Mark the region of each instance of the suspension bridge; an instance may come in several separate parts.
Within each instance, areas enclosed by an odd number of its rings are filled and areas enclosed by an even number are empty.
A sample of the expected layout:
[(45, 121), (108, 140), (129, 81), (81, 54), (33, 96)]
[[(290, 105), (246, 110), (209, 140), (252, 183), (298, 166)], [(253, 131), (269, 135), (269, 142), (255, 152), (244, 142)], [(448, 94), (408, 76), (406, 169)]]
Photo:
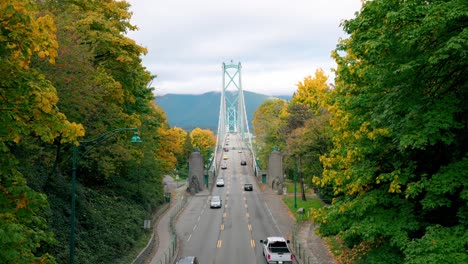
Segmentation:
[(249, 158), (248, 165), (252, 166), (253, 169), (256, 173), (259, 169), (258, 164), (252, 144), (252, 135), (249, 129), (249, 122), (247, 115), (242, 84), (242, 75), (241, 73), (242, 67), (240, 62), (235, 65), (232, 61), (228, 64), (222, 63), (222, 86), (220, 100), (220, 104), (216, 143), (214, 151), (213, 160), (209, 169), (216, 176), (216, 171), (220, 168), (224, 151), (231, 149), (228, 140), (229, 135), (233, 135), (238, 140), (242, 140), (241, 144), (242, 148), (240, 150), (244, 151)]

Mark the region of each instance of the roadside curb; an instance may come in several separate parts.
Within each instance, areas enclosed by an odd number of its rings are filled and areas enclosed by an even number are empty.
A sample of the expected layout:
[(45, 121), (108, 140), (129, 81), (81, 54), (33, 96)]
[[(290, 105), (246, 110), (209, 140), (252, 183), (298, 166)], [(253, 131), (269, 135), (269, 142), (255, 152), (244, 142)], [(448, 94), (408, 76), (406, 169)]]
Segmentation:
[(146, 245), (135, 258), (132, 262), (132, 264), (138, 264), (147, 263), (148, 259), (152, 258), (155, 253), (153, 249), (158, 247), (159, 243), (159, 238), (157, 232), (157, 226), (161, 218), (165, 216), (169, 210), (170, 208), (170, 204), (165, 203), (156, 211), (153, 218), (152, 233), (151, 237)]

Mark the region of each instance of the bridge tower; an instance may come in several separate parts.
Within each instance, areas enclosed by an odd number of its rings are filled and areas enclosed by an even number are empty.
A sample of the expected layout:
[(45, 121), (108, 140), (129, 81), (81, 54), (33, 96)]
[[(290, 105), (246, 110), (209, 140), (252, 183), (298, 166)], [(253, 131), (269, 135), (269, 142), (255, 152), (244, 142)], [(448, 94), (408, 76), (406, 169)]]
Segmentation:
[(224, 119), (223, 123), (225, 126), (226, 132), (235, 133), (240, 133), (244, 138), (244, 134), (248, 131), (248, 126), (247, 117), (245, 109), (244, 97), (242, 85), (241, 70), (241, 63), (235, 64), (231, 60), (230, 64), (222, 63), (223, 77), (223, 86), (221, 98), (221, 108), (224, 108), (225, 113), (220, 113)]
[(226, 139), (227, 133), (236, 133), (240, 135), (248, 149), (253, 154), (253, 160), (255, 160), (252, 148), (252, 143), (247, 116), (242, 85), (241, 71), (242, 67), (240, 62), (236, 64), (231, 60), (231, 62), (222, 64), (223, 77), (222, 78), (222, 89), (221, 93), (218, 125), (217, 140), (214, 156), (218, 167), (220, 161)]

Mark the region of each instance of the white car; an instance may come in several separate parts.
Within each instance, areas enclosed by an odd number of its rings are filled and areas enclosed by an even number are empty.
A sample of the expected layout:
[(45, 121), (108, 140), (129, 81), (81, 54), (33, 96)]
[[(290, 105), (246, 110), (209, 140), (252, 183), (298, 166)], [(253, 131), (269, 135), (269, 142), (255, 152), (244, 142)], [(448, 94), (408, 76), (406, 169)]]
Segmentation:
[(285, 239), (282, 237), (268, 237), (264, 240), (260, 240), (260, 242), (263, 246), (263, 255), (265, 258), (267, 263), (275, 263), (292, 264), (294, 260), (294, 256), (291, 252), (288, 245), (290, 241)]
[(210, 208), (221, 208), (222, 206), (222, 199), (221, 201), (220, 196), (212, 196), (211, 200), (210, 201)]
[(225, 183), (224, 184), (224, 179), (220, 178), (221, 179), (217, 179), (216, 184), (217, 187), (224, 187)]

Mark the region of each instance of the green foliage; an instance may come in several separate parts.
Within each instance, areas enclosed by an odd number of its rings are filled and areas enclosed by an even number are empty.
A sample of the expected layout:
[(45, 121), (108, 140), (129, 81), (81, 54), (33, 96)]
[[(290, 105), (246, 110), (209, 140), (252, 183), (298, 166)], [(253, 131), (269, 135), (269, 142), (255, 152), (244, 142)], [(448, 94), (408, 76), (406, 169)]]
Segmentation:
[(261, 167), (266, 168), (267, 160), (270, 153), (276, 147), (281, 150), (285, 144), (284, 138), (281, 134), (281, 130), (280, 130), (282, 121), (280, 117), (287, 107), (287, 102), (280, 99), (266, 101), (260, 105), (261, 106), (254, 111), (254, 118), (252, 121), (254, 130), (253, 133), (256, 138), (255, 144), (257, 156), (259, 159)]
[(412, 240), (405, 249), (406, 263), (412, 264), (435, 263), (468, 263), (468, 255), (466, 254), (466, 250), (468, 243), (468, 231), (463, 226), (449, 227), (443, 227), (439, 225), (435, 225), (427, 228), (424, 236), (419, 239)]
[(78, 229), (76, 240), (76, 263), (88, 262), (93, 263), (113, 263), (116, 257), (130, 250), (144, 231), (142, 227), (143, 221), (148, 214), (145, 208), (122, 197), (110, 195), (104, 195), (88, 188), (82, 196), (87, 199), (80, 202), (77, 212), (77, 219), (79, 224), (82, 228)]
[[(0, 5), (0, 84), (0, 152), (0, 263), (48, 263), (68, 261), (70, 235), (71, 159), (71, 143), (79, 145), (76, 223), (76, 257), (78, 263), (110, 263), (122, 257), (122, 252), (128, 252), (144, 234), (142, 224), (162, 201), (162, 163), (157, 158), (158, 153), (171, 149), (160, 142), (161, 132), (168, 128), (165, 115), (153, 102), (152, 88), (147, 85), (154, 78), (141, 64), (140, 56), (147, 51), (124, 34), (137, 28), (130, 24), (129, 4), (124, 1), (55, 1), (5, 0)], [(116, 128), (138, 127), (143, 142), (137, 146), (129, 146), (132, 133), (107, 134)], [(76, 141), (92, 141), (87, 144)]]
[[(296, 197), (296, 200), (297, 208), (294, 208), (294, 197), (286, 197), (281, 200), (286, 204), (286, 205), (294, 216), (296, 220), (304, 219), (304, 217), (307, 217), (308, 212), (310, 212), (315, 209), (321, 208), (323, 203), (319, 200), (314, 198), (307, 198), (307, 202), (300, 199), (300, 197)], [(304, 208), (304, 214), (301, 214), (297, 213), (298, 208)]]
[(353, 253), (349, 255), (356, 263), (387, 263), (390, 258), (396, 263), (415, 263), (466, 262), (466, 242), (454, 243), (455, 239), (466, 237), (467, 197), (466, 192), (468, 140), (467, 111), (466, 45), (468, 38), (466, 27), (466, 4), (461, 1), (379, 1), (365, 1), (361, 12), (353, 19), (344, 22), (343, 27), (350, 37), (340, 42), (334, 56), (338, 64), (336, 85), (329, 98), (330, 106), (333, 146), (331, 152), (321, 158), (324, 169), (323, 177), (315, 183), (333, 187), (334, 195), (333, 204), (319, 211), (315, 219), (321, 223), (319, 231), (323, 236), (334, 236), (338, 233)]
[(324, 201), (331, 202), (332, 192), (330, 184), (322, 185), (316, 184), (311, 180), (315, 177), (320, 179), (323, 169), (319, 156), (326, 154), (331, 147), (331, 141), (329, 133), (329, 112), (325, 109), (329, 88), (326, 82), (327, 78), (322, 70), (317, 70), (314, 77), (308, 76), (298, 85), (298, 89), (290, 102), (281, 100), (267, 101), (258, 108), (254, 114), (255, 119), (252, 121), (254, 126), (254, 133), (256, 137), (255, 145), (261, 166), (266, 167), (268, 157), (274, 147), (278, 147), (282, 153), (286, 175), (292, 180), (295, 170), (298, 175), (299, 188), (302, 195), (301, 199), (306, 199), (305, 192), (306, 185), (314, 188)]
[(37, 254), (36, 250), (46, 243), (52, 244), (56, 242), (51, 233), (46, 231), (46, 219), (39, 213), (48, 207), (46, 196), (33, 190), (27, 186), (24, 177), (15, 168), (17, 163), (11, 155), (1, 152), (0, 165), (2, 169), (0, 173), (0, 240), (0, 263), (33, 263), (37, 262), (48, 263), (55, 263), (54, 258), (48, 254)]

